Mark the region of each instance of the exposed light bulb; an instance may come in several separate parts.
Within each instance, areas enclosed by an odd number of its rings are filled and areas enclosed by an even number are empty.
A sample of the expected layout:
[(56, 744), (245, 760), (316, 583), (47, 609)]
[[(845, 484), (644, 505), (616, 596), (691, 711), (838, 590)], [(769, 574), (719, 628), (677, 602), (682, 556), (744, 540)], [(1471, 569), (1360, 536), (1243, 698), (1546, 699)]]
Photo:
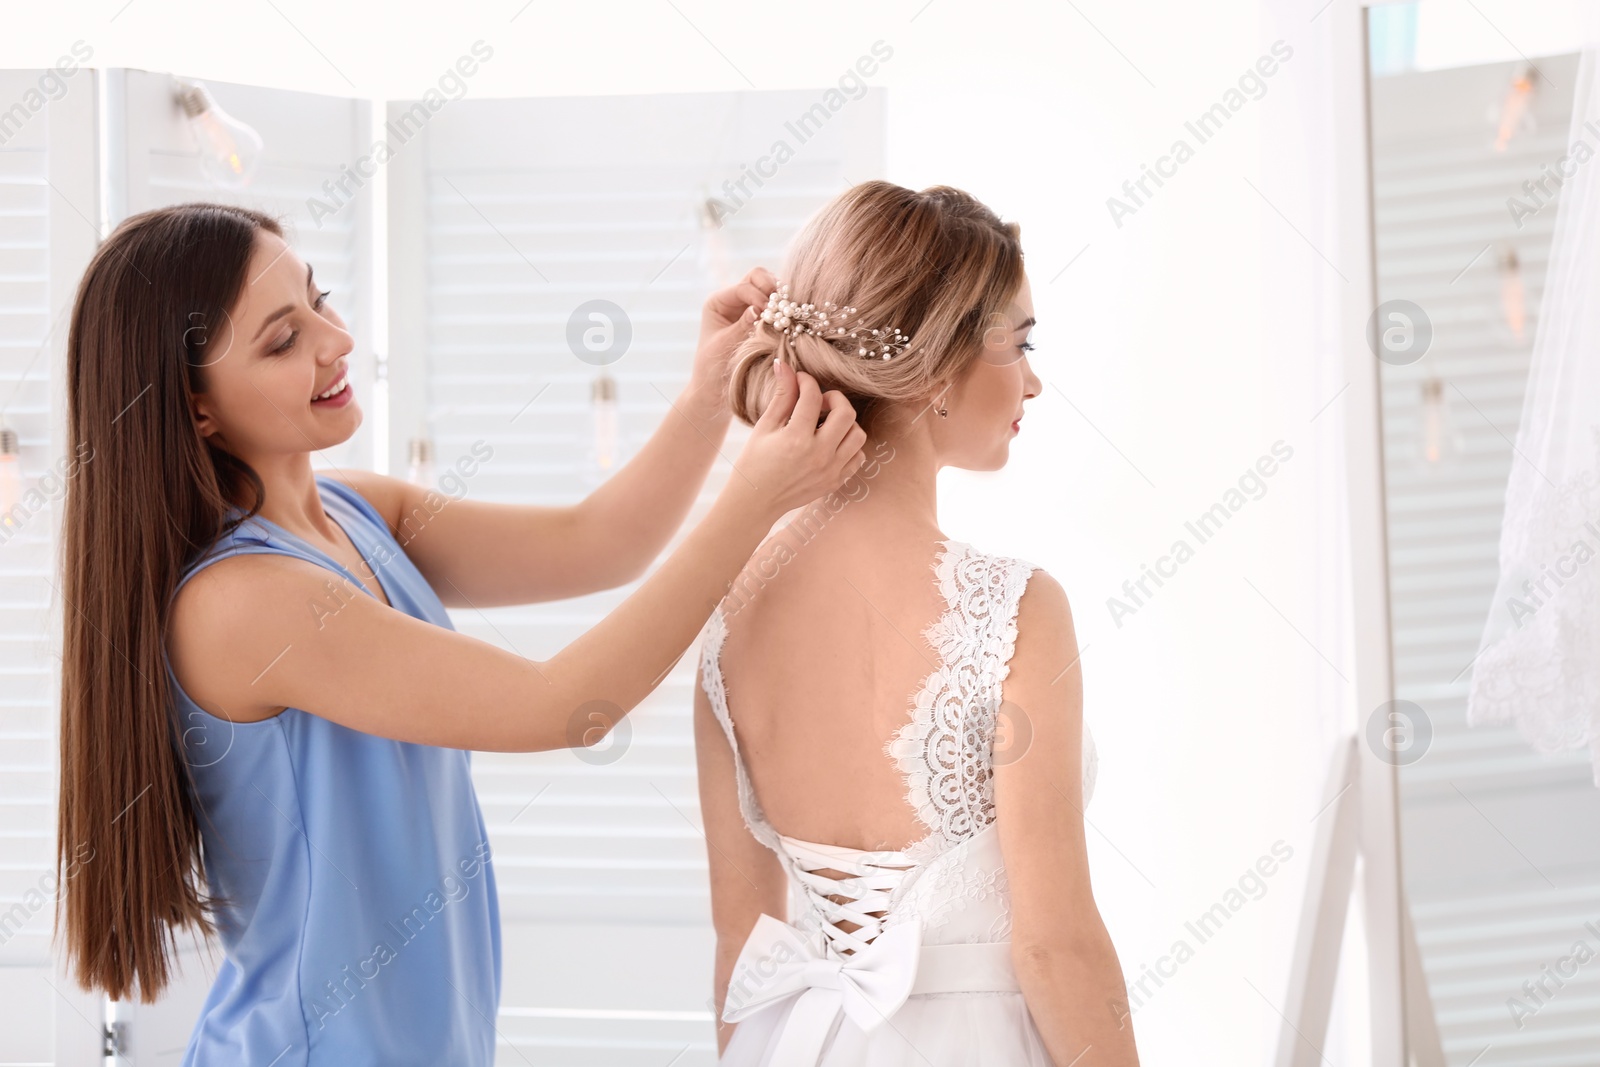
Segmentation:
[(229, 115), (218, 106), (206, 87), (198, 83), (181, 83), (175, 98), (186, 114), (200, 147), (201, 168), (211, 182), (227, 188), (242, 188), (250, 184), (259, 165), (263, 147), (262, 138), (254, 129)]
[(21, 500), (21, 463), (19, 439), (16, 431), (0, 424), (0, 528), (5, 530), (8, 538), (14, 532), (11, 512)]
[(1526, 300), (1524, 284), (1521, 275), (1519, 259), (1514, 247), (1506, 246), (1499, 261), (1502, 309), (1506, 323), (1520, 344), (1525, 338), (1526, 314)]
[(594, 409), (595, 451), (596, 463), (601, 470), (608, 470), (615, 464), (618, 432), (617, 391), (616, 380), (603, 372), (593, 381), (592, 394)]
[(1531, 105), (1536, 92), (1535, 73), (1531, 67), (1524, 66), (1516, 73), (1500, 104), (1494, 146), (1495, 151), (1504, 152), (1517, 133), (1535, 126)]
[(701, 269), (713, 288), (719, 288), (729, 283), (730, 269), (729, 265), (730, 253), (728, 238), (723, 226), (726, 207), (710, 195), (706, 195), (700, 204), (697, 212), (700, 236), (697, 258)]
[(1421, 411), (1421, 438), (1420, 445), (1424, 461), (1430, 466), (1436, 466), (1445, 460), (1454, 458), (1460, 449), (1461, 443), (1444, 394), (1444, 381), (1437, 377), (1429, 377), (1421, 383), (1422, 400)]
[(432, 440), (425, 436), (412, 437), (409, 442), (408, 473), (407, 480), (413, 484), (430, 488), (434, 483), (434, 452)]

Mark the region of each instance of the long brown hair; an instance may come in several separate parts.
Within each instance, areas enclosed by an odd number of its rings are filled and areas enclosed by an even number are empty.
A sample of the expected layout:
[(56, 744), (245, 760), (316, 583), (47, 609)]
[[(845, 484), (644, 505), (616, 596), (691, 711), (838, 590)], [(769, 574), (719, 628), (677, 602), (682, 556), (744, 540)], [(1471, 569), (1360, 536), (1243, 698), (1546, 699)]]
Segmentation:
[(981, 352), (984, 331), (1015, 297), (1025, 278), (1019, 225), (1002, 221), (991, 209), (962, 189), (940, 185), (917, 191), (877, 179), (854, 185), (824, 206), (801, 230), (790, 248), (780, 281), (789, 285), (789, 299), (820, 306), (825, 302), (856, 308), (851, 320), (871, 329), (898, 329), (911, 338), (910, 348), (888, 360), (864, 358), (847, 338), (836, 342), (807, 332), (792, 337), (761, 320), (733, 354), (728, 400), (735, 416), (752, 425), (772, 394), (774, 354), (814, 376), (822, 389), (840, 389), (857, 412), (857, 421), (868, 430), (885, 402), (915, 401), (954, 381)]
[(185, 566), (228, 528), (227, 509), (234, 500), (252, 500), (247, 515), (260, 508), (265, 487), (249, 465), (201, 438), (192, 413), (191, 394), (205, 392), (205, 365), (222, 357), (207, 341), (222, 328), (243, 288), (258, 229), (282, 235), (280, 224), (268, 215), (236, 206), (191, 202), (128, 217), (98, 248), (79, 284), (67, 339), (68, 450), (82, 460), (66, 487), (62, 535), (63, 655), (61, 686), (56, 932), (65, 930), (67, 959), (80, 985), (125, 1000), (134, 991), (148, 1003), (166, 986), (179, 929), (212, 932), (196, 812), (176, 724), (163, 654), (169, 602)]

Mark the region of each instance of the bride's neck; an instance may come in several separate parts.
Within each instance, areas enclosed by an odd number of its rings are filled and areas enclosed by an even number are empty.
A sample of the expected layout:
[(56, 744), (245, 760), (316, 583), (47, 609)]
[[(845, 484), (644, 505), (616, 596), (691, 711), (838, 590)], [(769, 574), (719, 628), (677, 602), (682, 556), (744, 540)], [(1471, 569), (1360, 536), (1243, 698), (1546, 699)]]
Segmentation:
[(866, 463), (838, 494), (849, 501), (832, 520), (839, 532), (854, 531), (880, 536), (892, 530), (937, 536), (937, 456), (928, 432), (914, 424), (905, 429), (886, 432), (870, 431), (864, 449)]

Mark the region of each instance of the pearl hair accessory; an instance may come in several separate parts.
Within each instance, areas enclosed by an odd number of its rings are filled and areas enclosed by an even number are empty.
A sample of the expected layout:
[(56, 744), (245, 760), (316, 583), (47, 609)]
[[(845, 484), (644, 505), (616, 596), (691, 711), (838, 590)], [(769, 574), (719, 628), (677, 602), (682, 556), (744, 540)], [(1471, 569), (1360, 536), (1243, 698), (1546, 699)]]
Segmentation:
[(887, 360), (904, 352), (909, 345), (909, 338), (897, 328), (873, 329), (862, 327), (848, 327), (842, 322), (857, 311), (854, 307), (840, 307), (832, 302), (824, 302), (819, 309), (816, 305), (790, 300), (788, 283), (783, 283), (769, 296), (768, 305), (759, 318), (792, 338), (802, 333), (810, 333), (824, 340), (855, 345), (859, 357), (875, 357)]

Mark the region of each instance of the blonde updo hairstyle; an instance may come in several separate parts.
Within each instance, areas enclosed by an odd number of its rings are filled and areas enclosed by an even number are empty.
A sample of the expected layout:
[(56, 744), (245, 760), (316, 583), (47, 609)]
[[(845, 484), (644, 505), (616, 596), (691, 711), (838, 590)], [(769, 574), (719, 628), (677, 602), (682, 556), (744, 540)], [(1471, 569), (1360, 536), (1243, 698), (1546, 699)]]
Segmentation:
[(889, 359), (859, 355), (856, 339), (845, 336), (833, 339), (806, 332), (791, 336), (758, 318), (750, 335), (735, 350), (729, 384), (728, 404), (736, 418), (753, 425), (773, 393), (773, 355), (815, 377), (821, 390), (840, 389), (856, 410), (858, 423), (866, 430), (889, 403), (927, 401), (952, 384), (981, 352), (985, 328), (1004, 315), (1025, 280), (1019, 224), (1002, 222), (995, 213), (964, 190), (938, 185), (917, 192), (886, 181), (869, 181), (851, 187), (820, 210), (796, 236), (779, 280), (789, 286), (789, 299), (822, 307), (825, 301), (856, 310), (842, 321), (847, 328), (899, 330), (909, 338), (909, 347)]

